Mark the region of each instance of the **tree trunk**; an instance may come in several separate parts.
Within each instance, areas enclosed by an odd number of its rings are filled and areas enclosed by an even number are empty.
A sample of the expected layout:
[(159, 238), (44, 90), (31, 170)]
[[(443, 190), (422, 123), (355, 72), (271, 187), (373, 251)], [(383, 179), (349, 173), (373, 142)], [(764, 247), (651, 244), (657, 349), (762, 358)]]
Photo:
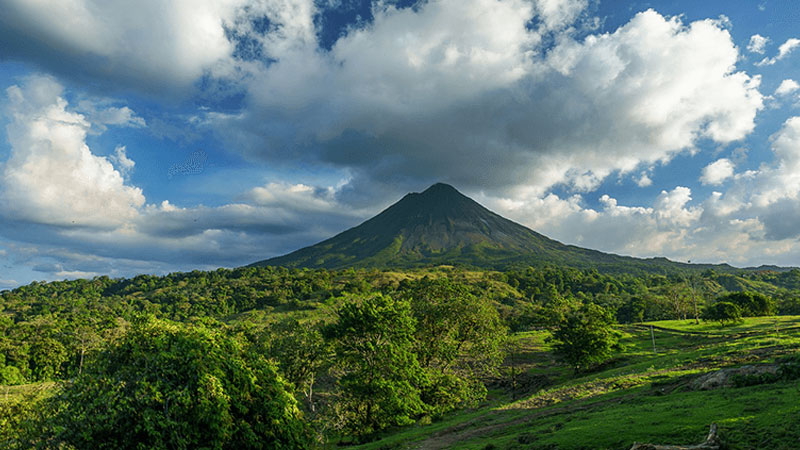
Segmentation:
[(315, 379), (314, 373), (312, 373), (311, 376), (310, 382), (309, 382), (307, 391), (306, 396), (308, 400), (310, 408), (312, 412), (315, 412), (315, 405), (313, 399), (313, 386)]

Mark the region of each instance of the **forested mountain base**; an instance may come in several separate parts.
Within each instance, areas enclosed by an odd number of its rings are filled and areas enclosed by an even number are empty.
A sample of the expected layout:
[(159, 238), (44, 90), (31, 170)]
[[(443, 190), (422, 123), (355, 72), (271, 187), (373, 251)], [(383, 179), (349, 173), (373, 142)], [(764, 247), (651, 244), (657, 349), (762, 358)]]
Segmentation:
[[(293, 448), (373, 442), (376, 448), (416, 442), (423, 447), (464, 446), (468, 448), (594, 448), (579, 430), (603, 434), (601, 421), (632, 416), (642, 431), (611, 434), (604, 445), (614, 449), (625, 440), (645, 442), (701, 442), (697, 432), (717, 420), (722, 437), (769, 429), (761, 418), (739, 420), (749, 412), (730, 407), (732, 399), (742, 397), (778, 418), (793, 411), (785, 399), (797, 397), (790, 389), (798, 323), (791, 315), (800, 314), (800, 271), (632, 276), (550, 267), (502, 272), (465, 270), (441, 266), (407, 271), (246, 268), (117, 279), (105, 278), (33, 284), (0, 294), (0, 447), (127, 448), (192, 448), (200, 444), (216, 448)], [(702, 372), (732, 365), (770, 362), (775, 371), (718, 392), (686, 388)], [(692, 423), (675, 413), (678, 401), (700, 408)], [(774, 448), (790, 448), (778, 435), (769, 435)], [(662, 320), (680, 320), (656, 323), (652, 330), (634, 324)], [(782, 397), (773, 406), (759, 400), (773, 395)]]

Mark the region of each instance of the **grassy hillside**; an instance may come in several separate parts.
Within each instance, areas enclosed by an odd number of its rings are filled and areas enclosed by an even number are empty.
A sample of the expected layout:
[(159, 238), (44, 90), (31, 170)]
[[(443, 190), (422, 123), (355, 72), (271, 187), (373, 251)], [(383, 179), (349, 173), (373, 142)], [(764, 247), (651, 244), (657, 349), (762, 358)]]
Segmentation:
[(519, 350), (507, 360), (506, 371), (516, 370), (519, 389), (514, 394), (498, 388), (493, 402), (480, 409), (455, 413), (438, 422), (387, 433), (379, 440), (355, 448), (362, 449), (423, 448), (478, 449), (628, 449), (634, 441), (661, 444), (695, 444), (703, 441), (711, 423), (718, 423), (721, 439), (732, 449), (764, 448), (793, 449), (800, 445), (800, 431), (796, 419), (800, 413), (800, 390), (796, 381), (775, 381), (753, 378), (740, 380), (738, 386), (699, 390), (693, 383), (703, 375), (722, 369), (750, 364), (767, 365), (797, 354), (800, 343), (800, 316), (751, 318), (735, 326), (722, 328), (717, 325), (679, 321), (655, 321), (655, 354), (648, 324), (622, 326), (624, 349), (601, 371), (576, 377), (550, 357), (546, 331), (521, 333), (513, 336)]

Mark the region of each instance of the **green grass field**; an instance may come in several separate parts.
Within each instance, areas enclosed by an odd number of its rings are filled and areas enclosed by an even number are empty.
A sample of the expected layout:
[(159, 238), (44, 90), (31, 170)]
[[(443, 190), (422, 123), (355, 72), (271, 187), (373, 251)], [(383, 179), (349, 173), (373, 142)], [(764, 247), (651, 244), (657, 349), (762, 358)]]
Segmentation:
[[(623, 349), (607, 364), (596, 372), (577, 376), (549, 355), (545, 331), (521, 333), (513, 337), (517, 349), (505, 370), (519, 381), (517, 389), (493, 389), (488, 404), (479, 409), (454, 413), (430, 424), (414, 426), (384, 434), (379, 440), (357, 447), (363, 449), (420, 448), (475, 449), (628, 449), (634, 441), (661, 444), (695, 444), (703, 441), (711, 423), (718, 423), (720, 437), (730, 449), (800, 449), (800, 384), (797, 380), (772, 382), (743, 387), (726, 387), (702, 391), (690, 387), (694, 378), (711, 371), (748, 364), (767, 364), (797, 353), (800, 348), (800, 316), (747, 318), (741, 323), (724, 327), (714, 323), (687, 321), (655, 321), (652, 337), (649, 325), (621, 326)], [(657, 349), (653, 353), (653, 336)]]

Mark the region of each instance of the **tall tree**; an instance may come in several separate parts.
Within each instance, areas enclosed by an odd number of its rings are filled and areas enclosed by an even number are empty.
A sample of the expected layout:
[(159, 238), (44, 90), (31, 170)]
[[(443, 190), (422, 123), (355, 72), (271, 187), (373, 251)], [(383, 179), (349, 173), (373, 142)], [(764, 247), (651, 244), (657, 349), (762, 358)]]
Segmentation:
[(325, 334), (333, 343), (336, 354), (336, 370), (340, 373), (338, 407), (341, 413), (339, 418), (343, 431), (360, 437), (394, 425), (405, 425), (413, 423), (413, 418), (424, 412), (425, 406), (420, 398), (420, 387), (424, 382), (424, 374), (413, 351), (415, 324), (408, 302), (394, 299), (390, 296), (378, 294), (361, 300), (351, 300), (337, 310), (338, 319), (326, 328)]
[(495, 307), (489, 300), (473, 295), (465, 285), (453, 282), (445, 278), (429, 279), (425, 278), (415, 283), (407, 292), (416, 324), (414, 348), (422, 367), (429, 373), (429, 383), (423, 390), (423, 400), (442, 412), (462, 404), (472, 404), (486, 396), (486, 390), (481, 379), (494, 372), (503, 358), (503, 344), (507, 333)]
[(323, 338), (321, 332), (321, 322), (314, 322), (300, 323), (296, 319), (290, 318), (272, 324), (262, 338), (263, 346), (270, 357), (277, 362), (280, 370), (285, 379), (293, 384), (297, 390), (302, 392), (311, 411), (315, 411), (313, 395), (316, 377), (329, 363), (329, 347)]

